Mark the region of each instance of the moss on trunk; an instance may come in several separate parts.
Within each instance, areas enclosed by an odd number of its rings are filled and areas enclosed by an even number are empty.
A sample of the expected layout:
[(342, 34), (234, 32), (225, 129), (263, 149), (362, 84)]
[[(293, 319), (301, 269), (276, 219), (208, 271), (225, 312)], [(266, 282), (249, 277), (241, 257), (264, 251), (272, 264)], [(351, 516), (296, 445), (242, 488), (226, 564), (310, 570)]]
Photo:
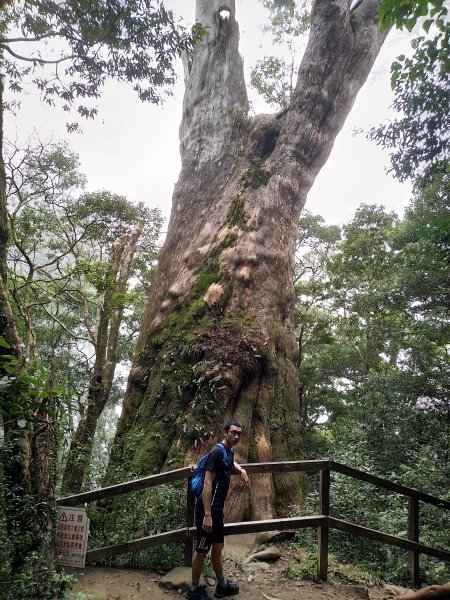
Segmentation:
[[(298, 348), (294, 334), (293, 258), (298, 219), (311, 185), (330, 152), (334, 141), (378, 53), (385, 35), (379, 31), (377, 18), (378, 0), (366, 0), (352, 19), (347, 2), (332, 0), (313, 3), (310, 35), (291, 104), (282, 114), (249, 117), (242, 61), (238, 52), (239, 33), (233, 0), (228, 0), (230, 19), (220, 19), (221, 0), (197, 0), (197, 18), (211, 33), (196, 48), (188, 74), (181, 129), (182, 171), (174, 192), (171, 218), (130, 375), (112, 457), (108, 481), (150, 473), (193, 461), (218, 439), (223, 421), (232, 416), (241, 419), (246, 437), (237, 448), (238, 462), (301, 459), (299, 392), (296, 367)], [(263, 474), (252, 476), (250, 493), (240, 490), (229, 496), (228, 517), (234, 520), (247, 516), (262, 518), (285, 514), (302, 501), (304, 478), (290, 474), (278, 475)]]

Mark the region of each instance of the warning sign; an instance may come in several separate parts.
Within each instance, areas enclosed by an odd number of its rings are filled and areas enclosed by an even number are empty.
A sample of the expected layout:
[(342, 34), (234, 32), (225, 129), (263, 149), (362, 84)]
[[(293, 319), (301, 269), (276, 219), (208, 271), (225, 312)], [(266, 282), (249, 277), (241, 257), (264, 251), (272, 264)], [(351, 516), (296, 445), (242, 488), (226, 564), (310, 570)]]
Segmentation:
[(56, 545), (56, 553), (60, 559), (62, 565), (84, 568), (86, 555), (87, 543), (89, 528), (89, 520), (87, 517), (85, 508), (81, 508), (65, 507), (59, 506), (57, 516)]

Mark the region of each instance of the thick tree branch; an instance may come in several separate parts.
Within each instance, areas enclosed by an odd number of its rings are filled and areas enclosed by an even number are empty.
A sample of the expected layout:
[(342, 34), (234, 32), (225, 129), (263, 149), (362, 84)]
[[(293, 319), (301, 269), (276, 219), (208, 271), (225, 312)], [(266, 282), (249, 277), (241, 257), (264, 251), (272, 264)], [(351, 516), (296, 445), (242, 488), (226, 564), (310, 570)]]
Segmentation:
[(282, 180), (291, 182), (293, 196), (302, 204), (318, 172), (329, 156), (336, 136), (342, 127), (356, 97), (358, 91), (365, 81), (387, 33), (380, 31), (377, 13), (379, 0), (366, 0), (358, 10), (358, 14), (350, 15), (346, 0), (315, 0), (311, 16), (311, 29), (308, 44), (299, 70), (296, 88), (273, 155), (269, 163), (270, 171), (277, 174), (275, 186)]
[(52, 60), (40, 58), (23, 56), (15, 52), (7, 45), (0, 43), (0, 48), (4, 50), (17, 59), (21, 61), (34, 63), (35, 67), (37, 65), (41, 66), (48, 65), (57, 65), (67, 61), (73, 60), (77, 58), (76, 55), (70, 55), (59, 58), (61, 59)]
[(60, 37), (62, 33), (58, 32), (50, 32), (52, 33), (44, 34), (39, 36), (29, 37), (5, 38), (0, 38), (0, 45), (5, 44), (21, 42), (38, 42), (47, 39), (55, 37)]

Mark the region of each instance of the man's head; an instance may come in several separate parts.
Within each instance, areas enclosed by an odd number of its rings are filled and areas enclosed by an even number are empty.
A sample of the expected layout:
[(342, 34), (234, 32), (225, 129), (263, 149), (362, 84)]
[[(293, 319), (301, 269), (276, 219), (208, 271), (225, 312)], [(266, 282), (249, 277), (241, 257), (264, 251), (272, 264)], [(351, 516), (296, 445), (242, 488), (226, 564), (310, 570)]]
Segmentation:
[(241, 423), (235, 419), (231, 419), (224, 424), (224, 436), (226, 441), (228, 442), (229, 446), (233, 446), (237, 444), (240, 440), (242, 436), (242, 428)]

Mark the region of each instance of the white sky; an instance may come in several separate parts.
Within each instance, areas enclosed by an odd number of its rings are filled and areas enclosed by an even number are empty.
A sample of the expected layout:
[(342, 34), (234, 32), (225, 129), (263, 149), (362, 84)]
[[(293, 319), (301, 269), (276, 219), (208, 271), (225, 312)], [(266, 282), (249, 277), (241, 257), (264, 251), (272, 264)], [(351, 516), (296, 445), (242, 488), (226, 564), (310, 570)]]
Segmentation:
[[(35, 129), (42, 139), (67, 139), (71, 148), (80, 155), (81, 169), (88, 179), (87, 189), (91, 191), (104, 189), (153, 206), (159, 206), (167, 219), (170, 213), (172, 191), (180, 169), (178, 131), (181, 115), (183, 84), (180, 65), (180, 78), (173, 91), (175, 96), (160, 107), (140, 103), (131, 90), (117, 83), (110, 83), (104, 89), (97, 119), (83, 123), (83, 134), (66, 134), (65, 123), (72, 118), (57, 108), (50, 108), (41, 104), (38, 93), (30, 89), (29, 95), (21, 98), (21, 109), (17, 116), (6, 114), (5, 129), (8, 137), (26, 139)], [(327, 222), (341, 224), (351, 219), (355, 210), (362, 202), (381, 204), (400, 213), (410, 200), (410, 185), (397, 183), (386, 172), (388, 165), (388, 155), (362, 135), (353, 136), (354, 129), (366, 129), (387, 119), (392, 98), (389, 79), (389, 68), (392, 60), (409, 46), (406, 33), (392, 32), (389, 37), (336, 142), (330, 158), (318, 177), (309, 195), (306, 206), (311, 212), (324, 216)], [(259, 0), (236, 0), (237, 16), (241, 30), (241, 46), (248, 82), (250, 69), (259, 58), (272, 53), (269, 36), (261, 33), (265, 12)], [(167, 0), (166, 4), (192, 23), (195, 0)], [(250, 90), (250, 97), (256, 112), (273, 112)]]

